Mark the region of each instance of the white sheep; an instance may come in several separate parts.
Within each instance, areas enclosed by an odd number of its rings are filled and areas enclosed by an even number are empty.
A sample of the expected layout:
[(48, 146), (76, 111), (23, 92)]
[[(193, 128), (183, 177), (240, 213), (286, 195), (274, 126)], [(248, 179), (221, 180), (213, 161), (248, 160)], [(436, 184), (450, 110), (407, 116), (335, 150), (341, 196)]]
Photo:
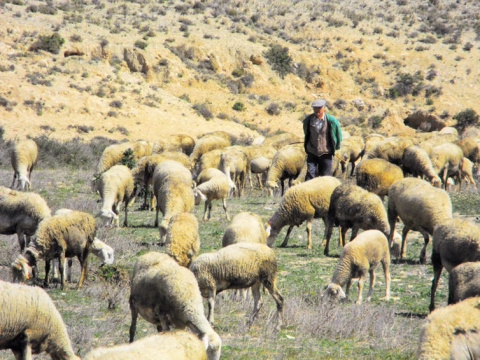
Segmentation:
[(115, 165), (100, 175), (96, 187), (103, 201), (102, 208), (96, 215), (102, 219), (105, 225), (110, 225), (114, 223), (118, 228), (119, 224), (119, 215), (120, 205), (123, 201), (125, 217), (123, 225), (128, 227), (128, 207), (130, 203), (134, 201), (135, 195), (135, 188), (132, 174), (129, 168), (123, 165)]
[[(235, 185), (228, 176), (218, 169), (210, 168), (202, 171), (197, 178), (198, 184), (193, 191), (195, 199), (195, 205), (199, 205), (203, 199), (205, 202), (203, 220), (206, 221), (210, 219), (213, 200), (221, 199), (226, 218), (229, 222), (230, 219), (227, 208), (226, 199), (231, 189), (235, 188)], [(208, 215), (206, 214), (208, 209)]]
[(419, 360), (433, 360), (450, 359), (454, 360), (465, 359), (476, 359), (480, 358), (480, 297), (474, 297), (453, 305), (433, 311), (427, 318), (421, 328), (419, 343), (417, 354)]
[(386, 211), (380, 198), (376, 195), (356, 185), (342, 184), (334, 189), (331, 196), (325, 229), (325, 238), (326, 244), (324, 252), (325, 256), (329, 256), (329, 244), (332, 232), (334, 226), (340, 226), (340, 242), (344, 247), (346, 242), (346, 233), (349, 228), (352, 228), (351, 236), (351, 240), (355, 238), (360, 228), (365, 230), (372, 229), (380, 230), (388, 237), (390, 230)]
[(406, 148), (402, 156), (402, 169), (405, 175), (410, 174), (414, 177), (426, 178), (430, 181), (433, 186), (440, 187), (441, 185), (441, 179), (435, 171), (433, 167), (432, 163), (428, 154), (425, 150), (418, 146), (413, 145)]
[(440, 145), (433, 148), (430, 154), (431, 161), (434, 169), (441, 179), (443, 183), (444, 188), (446, 188), (446, 182), (448, 177), (460, 171), (461, 163), (464, 156), (463, 152), (459, 146), (451, 143), (447, 143)]
[(115, 165), (119, 164), (124, 156), (125, 152), (129, 150), (132, 150), (134, 158), (138, 159), (144, 156), (151, 155), (152, 153), (152, 144), (144, 141), (140, 141), (138, 142), (127, 142), (116, 144), (111, 145), (106, 147), (103, 152), (100, 158), (96, 168), (96, 177), (109, 169)]
[(162, 153), (168, 151), (180, 151), (187, 155), (187, 156), (191, 154), (195, 146), (195, 139), (189, 135), (183, 134), (175, 134), (169, 136), (165, 139), (161, 139), (156, 141), (156, 142), (153, 146), (153, 153)]
[(270, 159), (264, 156), (260, 156), (253, 158), (250, 162), (250, 168), (251, 174), (255, 174), (257, 177), (258, 182), (260, 189), (263, 189), (263, 184), (266, 180), (266, 175), (270, 167), (271, 161)]
[(72, 211), (70, 212), (53, 216), (42, 221), (37, 230), (36, 236), (26, 250), (24, 255), (19, 255), (12, 264), (12, 273), (14, 281), (24, 281), (28, 279), (33, 267), (37, 264), (40, 259), (45, 259), (45, 276), (44, 285), (48, 286), (48, 277), (50, 269), (51, 260), (58, 259), (59, 269), (61, 280), (61, 289), (63, 289), (65, 284), (64, 271), (63, 267), (66, 259), (75, 256), (79, 259), (81, 266), (81, 272), (78, 284), (78, 289), (82, 286), (87, 270), (87, 262), (90, 249), (95, 237), (96, 229), (95, 219), (90, 214), (78, 211)]
[(404, 178), (401, 168), (381, 158), (366, 159), (360, 163), (357, 168), (356, 181), (357, 185), (379, 196), (383, 200), (388, 193), (390, 186), (395, 182)]
[(444, 222), (452, 217), (452, 206), (450, 198), (446, 191), (434, 187), (429, 183), (423, 180), (415, 178), (405, 178), (394, 183), (389, 190), (388, 209), (388, 219), (391, 233), (389, 237), (390, 243), (393, 236), (396, 222), (398, 217), (402, 220), (404, 227), (402, 233), (402, 246), (400, 258), (405, 257), (405, 246), (407, 235), (410, 230), (418, 231), (424, 236), (424, 245), (420, 254), (420, 263), (426, 264), (426, 249), (435, 226)]
[(60, 314), (51, 299), (45, 291), (39, 288), (0, 281), (0, 350), (11, 349), (16, 359), (20, 360), (32, 360), (32, 354), (38, 354), (46, 351), (54, 360), (81, 360), (75, 354), (68, 336), (67, 330)]
[(355, 169), (355, 165), (358, 160), (364, 155), (365, 148), (365, 144), (361, 136), (352, 136), (347, 138), (343, 139), (340, 149), (335, 152), (335, 156), (339, 161), (341, 165), (343, 177), (345, 179), (349, 162), (351, 165), (351, 171), (350, 176), (353, 176)]
[(271, 294), (277, 305), (277, 326), (279, 330), (282, 324), (283, 308), (283, 298), (276, 286), (277, 263), (273, 249), (264, 244), (243, 242), (227, 246), (213, 253), (205, 253), (199, 256), (192, 262), (190, 269), (196, 277), (202, 296), (208, 300), (208, 319), (212, 324), (214, 320), (214, 314), (215, 298), (218, 293), (230, 289), (246, 289), (251, 287), (254, 300), (254, 308), (249, 323), (253, 321), (260, 308), (261, 302), (260, 286), (263, 285)]
[(230, 151), (222, 153), (220, 157), (219, 169), (229, 177), (229, 179), (235, 183), (237, 196), (239, 197), (243, 196), (244, 191), (247, 177), (250, 172), (250, 163), (248, 160), (247, 155), (242, 151), (239, 150), (235, 151)]
[(188, 326), (203, 342), (208, 355), (208, 360), (219, 360), (221, 352), (221, 339), (213, 329), (205, 316), (202, 299), (196, 279), (190, 270), (181, 266), (172, 258), (168, 255), (156, 252), (150, 252), (139, 257), (133, 269), (130, 298), (129, 298), (132, 320), (130, 328), (130, 342), (134, 341), (137, 319), (139, 314), (147, 321), (157, 326), (157, 331), (170, 330), (170, 325), (174, 325), (178, 329), (183, 329)]
[(432, 262), (434, 275), (432, 280), (430, 310), (432, 312), (435, 308), (435, 292), (444, 266), (449, 273), (458, 265), (467, 262), (480, 261), (480, 226), (471, 221), (463, 219), (450, 219), (442, 222), (434, 228), (432, 242)]
[(473, 188), (476, 188), (476, 184), (473, 177), (473, 167), (474, 165), (472, 161), (465, 157), (463, 157), (461, 161), (459, 171), (457, 177), (458, 185), (460, 190), (463, 182), (465, 180), (467, 184), (465, 185), (471, 184)]
[[(386, 289), (385, 300), (389, 300), (390, 296), (390, 275), (389, 271), (390, 261), (390, 255), (388, 239), (383, 233), (377, 230), (367, 230), (360, 234), (343, 248), (341, 255), (330, 282), (326, 287), (325, 294), (338, 299), (348, 298), (351, 282), (353, 278), (358, 278), (358, 296), (356, 302), (359, 305), (362, 301), (362, 290), (365, 277), (369, 272), (370, 276), (370, 284), (367, 296), (365, 301), (370, 301), (375, 280), (375, 270), (381, 263), (384, 271)], [(346, 290), (344, 293), (342, 287), (346, 285)]]
[(190, 158), (193, 164), (199, 161), (202, 155), (212, 150), (224, 148), (231, 145), (231, 141), (222, 136), (214, 135), (210, 135), (208, 136), (202, 137), (197, 140), (194, 148), (191, 154), (190, 153)]
[(164, 332), (145, 337), (130, 344), (122, 344), (111, 347), (101, 347), (93, 350), (86, 354), (83, 360), (133, 360), (171, 359), (174, 360), (207, 360), (207, 354), (203, 343), (193, 333), (181, 330), (178, 331)]
[(14, 170), (14, 176), (11, 188), (15, 188), (15, 182), (19, 181), (16, 188), (20, 190), (29, 190), (31, 187), (31, 174), (35, 165), (36, 165), (38, 153), (38, 147), (34, 140), (29, 139), (14, 141), (10, 156), (11, 160), (11, 164)]
[(287, 190), (278, 208), (267, 223), (267, 231), (269, 234), (267, 241), (268, 246), (272, 246), (276, 237), (283, 227), (289, 225), (284, 241), (280, 246), (286, 248), (289, 236), (294, 226), (300, 226), (303, 222), (307, 221), (307, 249), (311, 249), (311, 235), (312, 223), (314, 218), (320, 218), (326, 223), (331, 195), (334, 189), (341, 184), (340, 180), (330, 176), (318, 177), (292, 187)]
[(35, 233), (40, 222), (45, 219), (51, 216), (51, 212), (45, 200), (38, 194), (27, 192), (20, 192), (1, 186), (0, 187), (0, 234), (8, 235), (17, 234), (19, 245), (22, 253), (26, 245), (28, 246), (30, 239)]
[(200, 247), (200, 239), (198, 231), (198, 222), (194, 214), (184, 212), (176, 215), (171, 218), (167, 229), (165, 245), (166, 247), (166, 253), (176, 260), (180, 265), (188, 268), (194, 258), (199, 251)]
[(242, 212), (234, 216), (231, 222), (227, 227), (222, 238), (222, 248), (233, 244), (245, 242), (259, 243), (266, 244), (267, 240), (267, 232), (259, 215), (249, 212)]
[(451, 270), (449, 276), (449, 289), (448, 304), (450, 305), (471, 297), (480, 296), (480, 262), (476, 261), (474, 262), (466, 262), (458, 265)]
[(279, 149), (287, 145), (296, 143), (299, 144), (303, 144), (303, 139), (296, 135), (291, 133), (286, 132), (284, 133), (278, 134), (268, 137), (264, 140), (263, 145), (271, 146), (277, 148), (275, 149)]
[(364, 159), (380, 158), (388, 161), (394, 164), (399, 165), (401, 164), (402, 156), (405, 148), (409, 146), (413, 145), (413, 139), (406, 137), (392, 137), (376, 143), (374, 147), (365, 155)]

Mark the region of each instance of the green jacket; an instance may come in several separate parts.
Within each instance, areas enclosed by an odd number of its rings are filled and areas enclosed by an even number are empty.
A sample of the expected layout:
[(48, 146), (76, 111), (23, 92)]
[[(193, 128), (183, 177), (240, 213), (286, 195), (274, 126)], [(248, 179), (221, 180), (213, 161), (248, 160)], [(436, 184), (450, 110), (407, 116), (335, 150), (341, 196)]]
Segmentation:
[[(341, 130), (340, 125), (337, 119), (331, 115), (326, 113), (326, 118), (330, 126), (331, 143), (333, 144), (334, 151), (339, 149), (341, 144), (342, 138), (342, 134)], [(308, 143), (310, 133), (309, 129), (310, 119), (316, 115), (312, 114), (308, 116), (303, 120), (304, 140), (304, 147), (306, 151), (307, 141)]]

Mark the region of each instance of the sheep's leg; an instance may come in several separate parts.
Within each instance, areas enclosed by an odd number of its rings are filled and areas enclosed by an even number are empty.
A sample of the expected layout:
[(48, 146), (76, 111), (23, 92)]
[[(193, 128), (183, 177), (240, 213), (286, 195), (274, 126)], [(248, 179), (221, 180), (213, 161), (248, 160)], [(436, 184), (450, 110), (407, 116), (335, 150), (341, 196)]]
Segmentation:
[(134, 338), (136, 330), (136, 326), (138, 315), (138, 310), (135, 305), (134, 302), (134, 300), (130, 297), (129, 301), (130, 305), (131, 315), (131, 324), (129, 332), (129, 341), (130, 343), (134, 341)]
[(155, 221), (154, 226), (157, 227), (158, 227), (159, 217), (159, 211), (160, 209), (158, 203), (157, 204), (156, 210)]
[(67, 261), (67, 282), (71, 282), (71, 277), (73, 261), (70, 257)]
[[(356, 237), (358, 233), (359, 229), (358, 225), (354, 225), (352, 229), (351, 234), (350, 241), (354, 240)], [(345, 242), (345, 238), (344, 236), (344, 240)]]
[(251, 287), (252, 291), (252, 295), (254, 300), (254, 306), (253, 311), (248, 322), (249, 327), (257, 315), (259, 311), (262, 306), (262, 303), (260, 290), (261, 282), (257, 282)]
[(280, 246), (281, 247), (285, 247), (287, 246), (289, 237), (292, 230), (294, 226), (295, 225), (291, 225), (287, 230), (287, 232), (284, 240)]
[(14, 189), (15, 182), (17, 178), (17, 173), (15, 170), (14, 174), (13, 179), (11, 186), (12, 189)]
[(27, 342), (24, 346), (22, 350), (18, 351), (19, 350), (12, 350), (14, 354), (16, 360), (32, 360), (32, 353), (31, 346), (27, 341), (29, 340), (24, 340)]
[(17, 234), (17, 236), (21, 252), (22, 253), (24, 252), (26, 245), (24, 233), (20, 230)]
[(350, 176), (352, 177), (354, 176), (354, 172), (355, 170), (356, 164), (355, 162), (351, 162), (351, 171)]
[(368, 303), (371, 299), (372, 293), (373, 293), (373, 289), (375, 282), (375, 274), (374, 269), (370, 269), (369, 274), (370, 272), (370, 279), (369, 290), (367, 294), (366, 300)]
[(228, 214), (227, 206), (226, 202), (226, 198), (223, 198), (222, 201), (223, 207), (226, 217), (227, 221), (230, 221), (230, 218)]
[(207, 220), (210, 220), (211, 216), (212, 205), (213, 205), (212, 201), (207, 200), (206, 205), (208, 202), (208, 216)]
[(400, 259), (403, 259), (406, 255), (406, 240), (408, 233), (410, 230), (410, 228), (409, 228), (405, 225), (402, 231), (402, 242), (400, 255)]
[(208, 296), (208, 320), (212, 325), (214, 322), (214, 312), (216, 291), (214, 290), (210, 290)]
[(389, 247), (391, 250), (393, 239), (393, 237), (395, 232), (395, 228), (397, 217), (397, 215), (395, 211), (389, 206), (388, 209), (388, 220), (390, 228), (390, 232), (388, 240), (389, 240)]
[(443, 268), (443, 267), (439, 254), (433, 253), (432, 254), (432, 262), (434, 275), (432, 280), (431, 293), (431, 302), (429, 308), (430, 312), (432, 312), (435, 308), (435, 295), (438, 284)]
[(45, 270), (44, 287), (47, 288), (48, 286), (48, 278), (51, 266), (51, 262), (50, 260), (46, 260), (45, 263)]
[(307, 219), (307, 224), (306, 228), (307, 234), (307, 244), (306, 248), (309, 249), (311, 249), (311, 233), (313, 218), (308, 220)]
[(203, 221), (207, 221), (207, 213), (209, 201), (207, 200), (206, 199), (204, 206), (204, 210)]
[(65, 271), (64, 267), (65, 261), (65, 255), (63, 252), (58, 258), (59, 264), (59, 268), (61, 288), (63, 290), (65, 286)]
[(262, 179), (261, 177), (261, 174), (257, 173), (256, 175), (259, 187), (262, 191), (263, 188)]
[(280, 293), (276, 287), (275, 283), (271, 281), (265, 281), (263, 284), (266, 289), (267, 287), (267, 289), (275, 301), (277, 305), (277, 325), (276, 327), (278, 332), (280, 330), (282, 325), (283, 325), (283, 311), (284, 301), (283, 297)]
[(358, 295), (357, 299), (355, 303), (357, 304), (361, 304), (362, 302), (362, 293), (364, 282), (364, 277), (363, 275), (359, 277), (358, 284)]
[(382, 262), (383, 272), (384, 270), (385, 284), (386, 289), (385, 294), (385, 300), (389, 300), (390, 298), (390, 280), (389, 263), (389, 259), (384, 259)]
[(127, 198), (124, 204), (124, 211), (125, 215), (124, 220), (124, 224), (123, 222), (124, 227), (128, 227), (128, 200)]
[(345, 295), (345, 301), (348, 301), (349, 293), (351, 285), (351, 278), (349, 278), (346, 284)]
[(420, 231), (422, 234), (424, 238), (424, 245), (421, 251), (420, 256), (420, 263), (422, 264), (426, 264), (426, 250), (427, 246), (429, 243), (429, 236), (428, 232), (424, 229), (420, 229)]
[(156, 198), (154, 194), (153, 193), (152, 191), (151, 199), (150, 208), (148, 210), (150, 211), (154, 209), (156, 205)]
[(329, 244), (332, 232), (333, 227), (333, 223), (327, 220), (326, 222), (325, 229), (325, 233), (324, 237), (326, 242), (324, 251), (324, 255), (327, 256), (329, 255)]
[(169, 331), (170, 329), (169, 321), (165, 315), (161, 315), (159, 321), (160, 319), (160, 325), (157, 326), (157, 330), (158, 332), (165, 331)]
[(346, 234), (348, 230), (348, 227), (344, 226), (343, 226), (339, 229), (341, 229), (340, 233), (341, 245), (344, 247), (346, 243)]
[(88, 248), (85, 248), (81, 257), (81, 259), (79, 256), (79, 260), (81, 264), (81, 272), (77, 288), (80, 288), (82, 285), (87, 271), (88, 261), (88, 252), (89, 254)]

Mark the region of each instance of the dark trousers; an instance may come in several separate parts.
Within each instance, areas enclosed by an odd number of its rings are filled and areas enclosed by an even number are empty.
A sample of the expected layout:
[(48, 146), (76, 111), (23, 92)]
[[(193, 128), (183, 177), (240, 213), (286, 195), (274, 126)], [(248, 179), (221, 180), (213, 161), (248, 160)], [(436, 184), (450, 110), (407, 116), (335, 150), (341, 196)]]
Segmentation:
[(333, 154), (328, 154), (322, 155), (318, 157), (307, 152), (307, 173), (305, 179), (305, 181), (312, 179), (319, 176), (327, 176), (331, 175), (332, 165), (332, 160)]

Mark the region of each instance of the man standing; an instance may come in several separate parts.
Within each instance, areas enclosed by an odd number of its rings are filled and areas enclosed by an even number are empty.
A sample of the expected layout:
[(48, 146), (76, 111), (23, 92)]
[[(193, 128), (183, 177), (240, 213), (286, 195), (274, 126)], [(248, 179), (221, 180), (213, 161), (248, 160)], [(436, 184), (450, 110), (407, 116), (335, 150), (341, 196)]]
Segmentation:
[(340, 125), (336, 118), (329, 114), (326, 114), (324, 110), (327, 101), (321, 99), (317, 99), (312, 102), (313, 114), (308, 115), (303, 121), (303, 127), (305, 136), (304, 141), (304, 146), (307, 157), (307, 174), (305, 180), (309, 180), (318, 176), (325, 176), (331, 174), (332, 166), (332, 158), (336, 150), (340, 148), (342, 137)]

